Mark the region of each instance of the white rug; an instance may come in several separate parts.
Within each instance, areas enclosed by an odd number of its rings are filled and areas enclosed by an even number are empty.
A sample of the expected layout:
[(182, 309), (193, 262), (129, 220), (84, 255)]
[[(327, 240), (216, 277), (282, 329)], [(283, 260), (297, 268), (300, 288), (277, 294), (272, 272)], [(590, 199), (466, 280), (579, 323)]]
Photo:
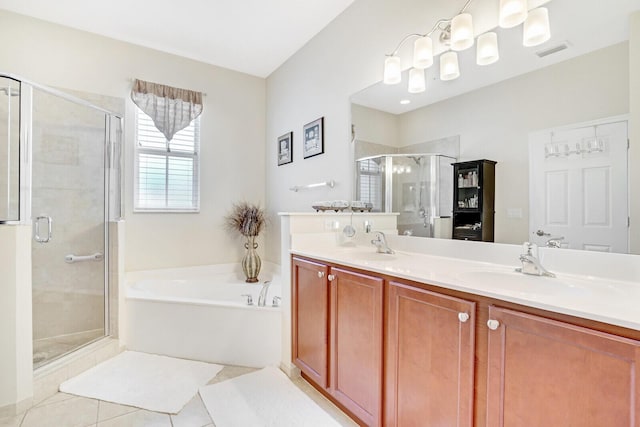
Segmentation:
[(199, 392), (208, 411), (217, 427), (324, 427), (339, 426), (341, 425), (315, 403), (311, 398), (293, 384), (286, 375), (277, 368), (268, 367), (261, 370), (225, 381), (200, 388)]
[(59, 385), (61, 392), (132, 406), (153, 411), (176, 414), (192, 399), (200, 387), (216, 376), (223, 367), (219, 365), (136, 352), (126, 351)]

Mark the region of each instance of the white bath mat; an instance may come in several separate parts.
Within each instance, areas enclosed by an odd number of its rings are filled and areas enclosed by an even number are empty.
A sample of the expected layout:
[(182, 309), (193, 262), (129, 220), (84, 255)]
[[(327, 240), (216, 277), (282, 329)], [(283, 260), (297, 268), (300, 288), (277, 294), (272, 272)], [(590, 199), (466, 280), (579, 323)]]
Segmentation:
[(199, 392), (208, 411), (217, 427), (322, 427), (341, 426), (308, 396), (291, 382), (288, 377), (277, 368), (268, 367), (261, 370), (218, 383), (200, 388)]
[(219, 365), (130, 351), (126, 351), (61, 384), (60, 391), (67, 393), (136, 407), (153, 411), (176, 414), (192, 399), (200, 387), (216, 376), (223, 367)]

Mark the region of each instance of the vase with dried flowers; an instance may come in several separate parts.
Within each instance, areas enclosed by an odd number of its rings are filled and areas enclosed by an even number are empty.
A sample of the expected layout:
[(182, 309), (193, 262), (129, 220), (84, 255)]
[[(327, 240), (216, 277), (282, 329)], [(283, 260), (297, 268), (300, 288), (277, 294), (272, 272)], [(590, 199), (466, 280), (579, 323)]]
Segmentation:
[(258, 205), (254, 205), (246, 202), (241, 202), (233, 205), (232, 210), (225, 218), (225, 222), (226, 226), (229, 230), (239, 232), (246, 240), (245, 244), (246, 252), (242, 260), (242, 267), (246, 277), (246, 282), (253, 283), (258, 282), (258, 276), (261, 266), (261, 261), (256, 251), (258, 245), (255, 239), (264, 228), (266, 220), (264, 212)]

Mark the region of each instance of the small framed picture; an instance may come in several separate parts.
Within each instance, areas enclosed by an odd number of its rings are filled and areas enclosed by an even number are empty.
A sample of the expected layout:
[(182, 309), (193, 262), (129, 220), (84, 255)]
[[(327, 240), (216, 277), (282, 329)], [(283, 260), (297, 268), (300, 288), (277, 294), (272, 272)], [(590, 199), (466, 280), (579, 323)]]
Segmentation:
[(307, 158), (324, 153), (323, 123), (324, 118), (322, 117), (303, 126), (303, 158)]
[(278, 166), (290, 163), (293, 161), (293, 157), (292, 153), (293, 149), (293, 132), (289, 132), (278, 138)]

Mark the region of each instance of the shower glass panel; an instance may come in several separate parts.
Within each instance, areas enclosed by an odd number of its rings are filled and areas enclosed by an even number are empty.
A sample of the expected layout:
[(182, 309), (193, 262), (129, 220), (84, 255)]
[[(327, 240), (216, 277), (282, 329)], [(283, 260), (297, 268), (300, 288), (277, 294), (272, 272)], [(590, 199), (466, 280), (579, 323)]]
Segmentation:
[(356, 193), (358, 200), (372, 203), (374, 211), (398, 213), (398, 232), (402, 234), (425, 237), (434, 237), (434, 223), (440, 218), (451, 216), (453, 200), (453, 168), (451, 164), (457, 159), (445, 155), (421, 153), (417, 154), (392, 154), (369, 157), (357, 160), (357, 189)]
[(33, 226), (32, 254), (34, 369), (93, 341), (105, 336), (106, 228), (105, 157), (110, 124), (108, 115), (101, 111), (34, 88), (32, 106), (32, 183), (31, 206)]
[(20, 83), (16, 80), (5, 77), (0, 77), (0, 222), (19, 221), (19, 172), (20, 96)]

